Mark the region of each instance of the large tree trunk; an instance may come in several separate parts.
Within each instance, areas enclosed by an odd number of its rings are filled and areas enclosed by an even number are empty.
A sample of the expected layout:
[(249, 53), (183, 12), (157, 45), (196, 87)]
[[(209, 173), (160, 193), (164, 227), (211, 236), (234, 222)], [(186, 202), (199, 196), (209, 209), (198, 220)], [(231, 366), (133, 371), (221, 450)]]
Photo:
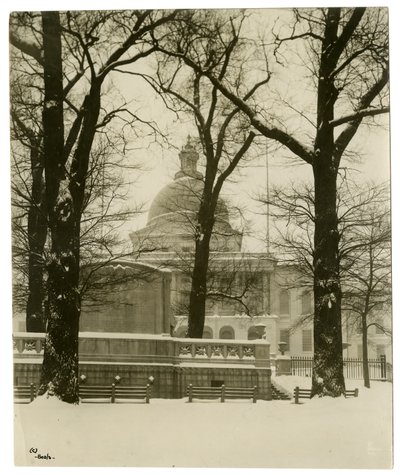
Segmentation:
[(29, 206), (27, 231), (28, 235), (28, 297), (26, 309), (26, 330), (29, 332), (45, 332), (46, 328), (46, 324), (44, 312), (44, 301), (45, 297), (44, 280), (44, 257), (43, 252), (47, 235), (47, 225), (46, 210), (44, 204), (43, 160), (39, 148), (39, 144), (32, 144), (31, 152), (32, 192), (32, 201)]
[(78, 339), (80, 304), (78, 288), (79, 274), (79, 242), (76, 238), (76, 215), (68, 188), (65, 170), (64, 147), (63, 98), (62, 69), (61, 31), (59, 12), (43, 12), (42, 16), (43, 30), (44, 78), (45, 90), (43, 116), (45, 176), (46, 184), (46, 200), (51, 241), (50, 255), (47, 264), (47, 297), (48, 321), (39, 394), (47, 392), (66, 402), (75, 403), (79, 401), (78, 380)]
[(314, 367), (312, 381), (312, 394), (335, 396), (340, 396), (345, 390), (343, 371), (342, 336), (341, 327), (341, 289), (339, 275), (338, 250), (339, 236), (337, 226), (336, 197), (336, 173), (332, 168), (318, 162), (314, 167), (315, 185), (315, 206), (314, 271), (314, 302), (315, 306), (314, 321)]
[[(198, 221), (195, 239), (195, 252), (194, 265), (192, 275), (192, 282), (189, 306), (188, 329), (188, 338), (202, 338), (204, 327), (207, 292), (207, 278), (209, 261), (210, 243), (215, 220), (215, 211), (218, 193), (212, 199), (212, 194), (211, 187), (206, 182), (198, 214)], [(211, 178), (209, 181), (214, 182)]]
[(68, 198), (59, 200), (60, 208), (73, 216), (62, 224), (51, 226), (51, 232), (52, 236), (51, 259), (48, 264), (47, 297), (48, 318), (44, 357), (41, 376), (40, 395), (47, 391), (52, 392), (61, 400), (72, 403), (78, 402), (78, 344), (80, 305), (80, 298), (78, 289), (79, 279), (79, 264), (78, 257), (74, 251), (74, 222), (72, 206), (72, 201)]
[(314, 148), (313, 168), (315, 192), (315, 222), (314, 245), (314, 366), (312, 380), (312, 395), (340, 396), (345, 390), (343, 371), (343, 358), (341, 324), (341, 290), (339, 274), (339, 240), (336, 198), (337, 194), (336, 186), (338, 167), (334, 159), (335, 146), (333, 128), (330, 124), (334, 117), (334, 109), (338, 94), (333, 79), (338, 57), (334, 47), (336, 43), (341, 9), (329, 9), (322, 45), (320, 67), (318, 75), (317, 120), (317, 132)]
[(93, 78), (90, 90), (84, 101), (82, 127), (71, 163), (69, 177), (64, 170), (67, 158), (64, 148), (63, 113), (62, 65), (60, 26), (58, 12), (43, 13), (45, 88), (45, 104), (43, 117), (46, 183), (46, 195), (51, 243), (51, 253), (47, 268), (48, 275), (47, 292), (48, 323), (40, 390), (41, 394), (49, 390), (66, 402), (75, 403), (79, 402), (78, 367), (79, 320), (81, 307), (81, 299), (79, 291), (80, 257), (80, 224), (84, 206), (86, 178), (90, 154), (100, 110), (100, 95), (102, 79)]

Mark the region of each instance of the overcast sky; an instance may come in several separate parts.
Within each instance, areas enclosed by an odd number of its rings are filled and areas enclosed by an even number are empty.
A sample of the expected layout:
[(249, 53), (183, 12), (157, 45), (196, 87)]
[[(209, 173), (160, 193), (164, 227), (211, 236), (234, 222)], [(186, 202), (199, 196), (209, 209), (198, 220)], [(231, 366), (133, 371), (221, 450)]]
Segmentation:
[[(188, 118), (183, 118), (179, 121), (166, 109), (163, 103), (144, 81), (136, 77), (115, 73), (112, 78), (113, 85), (142, 118), (157, 120), (161, 129), (166, 132), (173, 147), (147, 146), (129, 153), (129, 160), (145, 164), (145, 172), (135, 172), (135, 183), (130, 187), (129, 201), (144, 203), (144, 210), (148, 209), (152, 200), (161, 188), (171, 181), (179, 166), (179, 151), (185, 143), (188, 133), (196, 137), (196, 130)], [(360, 155), (356, 162), (344, 159), (341, 164), (351, 170), (350, 175), (355, 181), (362, 182), (373, 180), (376, 184), (390, 179), (390, 162), (389, 117), (381, 116), (375, 120), (382, 127), (371, 127), (361, 126), (350, 146), (351, 151)], [(235, 204), (240, 203), (248, 210), (247, 214), (257, 232), (262, 232), (265, 227), (265, 218), (259, 215), (260, 207), (252, 198), (256, 194), (266, 189), (265, 154), (265, 138), (258, 140), (263, 145), (251, 148), (246, 156), (254, 158), (245, 168), (234, 172), (232, 176), (235, 182), (225, 184), (221, 195)], [(305, 71), (296, 55), (291, 55), (285, 68), (279, 68), (272, 61), (271, 66), (274, 72), (270, 85), (271, 89), (266, 89), (265, 97), (281, 97), (288, 103), (307, 113), (312, 121), (315, 117), (316, 98), (311, 81), (305, 81), (302, 76)], [(269, 179), (270, 185), (284, 185), (291, 182), (312, 181), (312, 171), (310, 166), (299, 160), (294, 160), (292, 154), (286, 149), (275, 150), (276, 146), (272, 141), (268, 141)], [(297, 138), (307, 145), (313, 145), (306, 139), (307, 122), (287, 108), (279, 104), (279, 99), (275, 99), (274, 111), (277, 115), (283, 117), (290, 133), (293, 129)], [(273, 25), (278, 18), (290, 20), (289, 10), (263, 10), (255, 13), (250, 25), (251, 30), (244, 33), (253, 36), (271, 28), (265, 25)], [(126, 237), (130, 231), (145, 225), (147, 217), (145, 212), (121, 228)], [(138, 66), (132, 67), (136, 71), (151, 72), (151, 58)], [(262, 249), (262, 245), (245, 239), (244, 243), (252, 249)]]

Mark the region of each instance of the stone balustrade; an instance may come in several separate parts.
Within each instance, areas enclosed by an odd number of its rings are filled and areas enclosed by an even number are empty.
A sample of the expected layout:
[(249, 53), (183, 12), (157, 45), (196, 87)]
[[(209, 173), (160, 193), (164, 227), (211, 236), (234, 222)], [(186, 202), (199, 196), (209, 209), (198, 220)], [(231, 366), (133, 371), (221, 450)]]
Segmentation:
[(45, 333), (34, 333), (22, 332), (20, 333), (15, 333), (13, 336), (13, 348), (14, 354), (28, 356), (43, 355), (44, 347)]
[[(218, 365), (223, 364), (231, 364), (250, 365), (269, 368), (269, 344), (264, 340), (231, 340), (174, 338), (168, 335), (118, 334), (87, 333), (81, 332), (79, 339), (79, 349), (80, 361), (92, 361), (154, 362), (160, 362), (173, 364), (190, 363), (194, 362), (198, 364), (210, 363)], [(44, 343), (45, 335), (38, 333), (15, 333), (13, 337), (14, 356), (18, 358), (42, 358), (44, 350)]]
[(245, 340), (197, 339), (178, 339), (174, 338), (176, 355), (180, 360), (188, 363), (195, 362), (200, 364), (202, 363), (211, 362), (216, 365), (221, 364), (246, 364), (258, 366), (269, 367), (269, 344), (263, 340), (255, 340), (249, 341)]

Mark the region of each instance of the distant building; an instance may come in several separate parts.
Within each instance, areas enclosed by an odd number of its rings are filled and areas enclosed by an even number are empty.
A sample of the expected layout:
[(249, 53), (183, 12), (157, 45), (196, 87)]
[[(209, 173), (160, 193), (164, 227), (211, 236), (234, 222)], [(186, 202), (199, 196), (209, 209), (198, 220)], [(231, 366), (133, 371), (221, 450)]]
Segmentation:
[[(141, 249), (139, 260), (126, 259), (113, 262), (102, 268), (99, 279), (100, 284), (103, 275), (105, 282), (113, 276), (110, 286), (99, 285), (99, 290), (83, 301), (80, 330), (84, 332), (103, 332), (159, 334), (168, 333), (178, 337), (184, 337), (187, 330), (187, 320), (196, 224), (196, 215), (201, 197), (203, 178), (197, 167), (198, 155), (189, 138), (179, 155), (181, 165), (172, 182), (160, 190), (150, 206), (146, 227), (130, 234), (133, 250)], [(294, 268), (280, 263), (277, 258), (267, 253), (242, 252), (242, 234), (231, 225), (229, 209), (224, 200), (220, 199), (217, 208), (216, 222), (211, 243), (209, 285), (212, 295), (207, 299), (204, 338), (251, 340), (265, 336), (271, 345), (271, 355), (278, 354), (278, 342), (286, 342), (286, 354), (313, 356), (313, 332), (312, 328), (313, 300), (310, 288), (301, 285), (298, 273)], [(369, 354), (371, 358), (385, 355), (391, 362), (391, 338), (378, 328), (369, 329)], [(343, 328), (344, 356), (361, 357), (361, 336), (356, 328), (344, 321)], [(390, 327), (390, 314), (383, 312), (380, 318), (383, 324)], [(24, 320), (19, 318), (15, 330), (24, 331)]]

